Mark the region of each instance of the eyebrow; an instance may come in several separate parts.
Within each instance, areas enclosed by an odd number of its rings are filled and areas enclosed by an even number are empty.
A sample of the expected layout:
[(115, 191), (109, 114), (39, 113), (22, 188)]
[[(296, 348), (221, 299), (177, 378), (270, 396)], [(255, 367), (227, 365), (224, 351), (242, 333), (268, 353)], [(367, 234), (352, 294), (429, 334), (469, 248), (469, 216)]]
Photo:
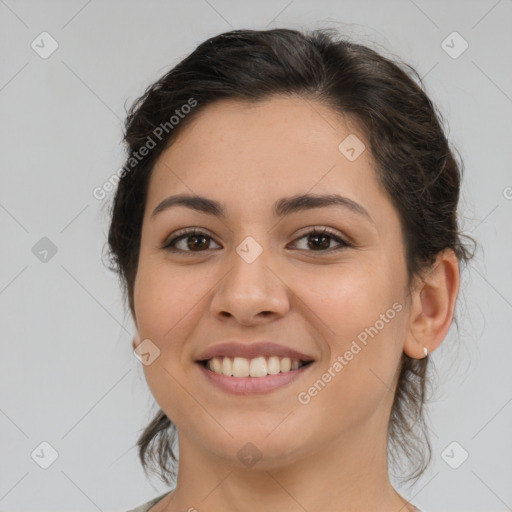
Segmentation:
[[(297, 212), (316, 208), (336, 206), (345, 208), (365, 218), (374, 224), (374, 222), (367, 210), (358, 203), (346, 197), (336, 194), (321, 195), (311, 194), (302, 194), (286, 198), (281, 198), (275, 202), (273, 211), (275, 217), (282, 217)], [(150, 217), (153, 218), (160, 213), (174, 206), (183, 206), (199, 212), (214, 216), (220, 218), (226, 218), (226, 207), (220, 202), (199, 195), (177, 194), (166, 198), (155, 208)]]

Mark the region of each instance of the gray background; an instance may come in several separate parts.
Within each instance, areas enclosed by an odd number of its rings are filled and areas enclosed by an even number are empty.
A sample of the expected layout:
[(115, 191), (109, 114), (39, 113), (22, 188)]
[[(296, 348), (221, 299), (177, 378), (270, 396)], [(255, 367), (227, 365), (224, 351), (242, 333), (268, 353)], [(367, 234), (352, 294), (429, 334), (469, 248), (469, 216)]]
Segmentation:
[[(1, 344), (0, 365), (0, 510), (47, 511), (124, 511), (167, 490), (156, 478), (148, 482), (140, 466), (134, 446), (139, 433), (152, 416), (154, 403), (140, 365), (131, 350), (132, 323), (124, 310), (116, 278), (101, 262), (107, 229), (106, 202), (94, 198), (93, 189), (101, 185), (123, 164), (122, 123), (127, 106), (150, 84), (209, 36), (235, 28), (302, 28), (337, 27), (354, 40), (384, 47), (415, 67), (424, 78), (428, 92), (446, 118), (449, 137), (464, 159), (466, 172), (462, 201), (463, 227), (481, 246), (473, 263), (463, 274), (458, 331), (454, 328), (434, 356), (438, 384), (430, 410), (434, 459), (431, 467), (414, 488), (398, 489), (425, 511), (512, 511), (512, 424), (511, 320), (512, 304), (511, 251), (512, 175), (510, 171), (510, 144), (512, 132), (512, 6), (510, 0), (454, 1), (326, 1), (282, 0), (246, 2), (224, 0), (158, 1), (28, 1), (0, 0), (0, 150), (1, 166), (0, 211), (1, 240), (0, 281)], [(47, 51), (51, 41), (38, 36), (45, 30), (58, 42), (58, 49), (45, 59), (31, 47), (33, 40)], [(454, 59), (464, 41), (448, 39), (452, 57), (441, 44), (455, 30), (470, 44), (466, 51)], [(41, 468), (52, 452), (47, 443), (59, 454), (50, 468)], [(461, 462), (465, 450), (470, 456), (456, 469), (450, 467)]]

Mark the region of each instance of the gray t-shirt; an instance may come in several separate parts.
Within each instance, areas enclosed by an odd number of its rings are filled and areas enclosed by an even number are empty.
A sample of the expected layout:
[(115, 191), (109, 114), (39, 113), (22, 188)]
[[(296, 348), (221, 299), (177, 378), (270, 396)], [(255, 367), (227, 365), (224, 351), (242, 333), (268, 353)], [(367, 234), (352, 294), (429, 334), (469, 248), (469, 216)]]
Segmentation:
[[(164, 494), (158, 497), (153, 499), (148, 502), (126, 512), (148, 512), (150, 508), (160, 501), (172, 491), (169, 492)], [(414, 508), (415, 512), (422, 512), (416, 507)]]

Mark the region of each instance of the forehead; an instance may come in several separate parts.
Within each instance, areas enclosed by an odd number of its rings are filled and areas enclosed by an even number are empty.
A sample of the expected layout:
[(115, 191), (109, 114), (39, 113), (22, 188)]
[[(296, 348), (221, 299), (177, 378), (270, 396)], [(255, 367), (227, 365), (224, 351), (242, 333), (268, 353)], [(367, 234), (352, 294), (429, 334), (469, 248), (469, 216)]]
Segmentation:
[[(275, 198), (293, 194), (338, 192), (358, 200), (362, 194), (382, 194), (375, 179), (374, 164), (368, 145), (354, 121), (315, 101), (295, 96), (278, 96), (255, 103), (236, 100), (222, 100), (208, 106), (193, 119), (158, 159), (151, 180), (148, 196), (148, 209), (171, 193), (190, 193), (216, 197), (223, 202), (229, 203), (236, 199), (239, 204), (259, 208), (265, 201), (272, 205)], [(351, 160), (339, 148), (348, 137), (353, 137), (367, 148), (355, 159)]]
[[(220, 161), (236, 158), (254, 161), (255, 163), (266, 162), (279, 156), (284, 156), (288, 159), (295, 159), (300, 156), (323, 159), (327, 156), (336, 157), (339, 152), (338, 145), (348, 133), (357, 133), (359, 139), (363, 138), (352, 119), (348, 115), (344, 116), (313, 100), (293, 95), (279, 95), (256, 102), (236, 100), (221, 100), (204, 108), (183, 131), (171, 146), (175, 157), (179, 157), (181, 152), (186, 152), (189, 160), (194, 156), (200, 160), (205, 154), (213, 155)], [(194, 145), (194, 155), (188, 150)]]

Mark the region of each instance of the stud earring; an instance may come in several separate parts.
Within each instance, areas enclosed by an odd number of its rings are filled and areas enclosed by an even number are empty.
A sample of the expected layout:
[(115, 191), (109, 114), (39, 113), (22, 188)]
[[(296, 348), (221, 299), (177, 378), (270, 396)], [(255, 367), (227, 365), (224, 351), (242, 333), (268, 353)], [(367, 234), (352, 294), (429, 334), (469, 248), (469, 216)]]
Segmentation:
[(424, 352), (425, 358), (428, 354), (428, 350), (426, 346), (424, 348)]

